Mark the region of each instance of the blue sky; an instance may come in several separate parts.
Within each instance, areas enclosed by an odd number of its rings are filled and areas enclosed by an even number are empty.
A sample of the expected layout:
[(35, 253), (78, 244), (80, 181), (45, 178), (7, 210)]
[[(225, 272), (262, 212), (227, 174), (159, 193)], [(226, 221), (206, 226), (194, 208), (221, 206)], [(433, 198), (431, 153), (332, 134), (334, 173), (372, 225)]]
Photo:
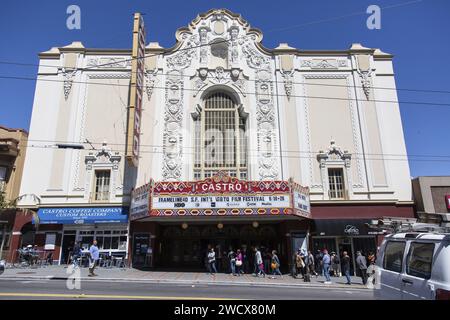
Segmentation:
[[(450, 69), (450, 0), (425, 0), (418, 2), (407, 0), (367, 0), (267, 1), (234, 0), (220, 1), (205, 0), (163, 1), (133, 0), (127, 1), (84, 1), (78, 0), (34, 1), (2, 1), (0, 13), (0, 61), (9, 61), (38, 64), (38, 52), (45, 51), (54, 46), (62, 46), (81, 40), (86, 47), (107, 48), (127, 48), (131, 46), (132, 13), (138, 11), (146, 14), (147, 41), (157, 41), (164, 47), (171, 47), (175, 41), (174, 34), (177, 28), (187, 25), (199, 13), (214, 8), (227, 8), (242, 15), (254, 27), (261, 29), (264, 35), (263, 44), (270, 49), (284, 42), (301, 49), (347, 49), (352, 43), (361, 42), (365, 47), (378, 48), (395, 55), (394, 66), (398, 88), (450, 91), (449, 81)], [(410, 156), (411, 175), (450, 175), (450, 106), (435, 106), (400, 103), (407, 149)], [(28, 129), (30, 120), (35, 87), (35, 81), (0, 79), (0, 125)], [(412, 101), (450, 103), (450, 94), (401, 91), (397, 92), (400, 101)], [(381, 30), (369, 30), (366, 26), (366, 8), (373, 4), (378, 5), (382, 8), (399, 4), (406, 5), (381, 10)], [(16, 66), (0, 64), (0, 76), (13, 76), (36, 77), (37, 66)], [(81, 30), (70, 30), (66, 28), (66, 9), (71, 3), (81, 7)]]

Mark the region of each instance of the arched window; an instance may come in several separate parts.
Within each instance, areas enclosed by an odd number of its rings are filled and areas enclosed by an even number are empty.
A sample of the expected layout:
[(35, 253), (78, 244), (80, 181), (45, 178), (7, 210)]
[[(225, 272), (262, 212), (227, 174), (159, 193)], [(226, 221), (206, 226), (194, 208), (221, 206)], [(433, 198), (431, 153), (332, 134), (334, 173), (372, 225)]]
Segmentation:
[(195, 140), (194, 163), (194, 179), (201, 179), (210, 177), (219, 171), (224, 171), (228, 172), (230, 176), (237, 177), (241, 179), (247, 179), (247, 150), (246, 127), (246, 116), (235, 102), (234, 99), (227, 94), (222, 92), (215, 92), (208, 95), (204, 100), (203, 106), (201, 111), (195, 119)]

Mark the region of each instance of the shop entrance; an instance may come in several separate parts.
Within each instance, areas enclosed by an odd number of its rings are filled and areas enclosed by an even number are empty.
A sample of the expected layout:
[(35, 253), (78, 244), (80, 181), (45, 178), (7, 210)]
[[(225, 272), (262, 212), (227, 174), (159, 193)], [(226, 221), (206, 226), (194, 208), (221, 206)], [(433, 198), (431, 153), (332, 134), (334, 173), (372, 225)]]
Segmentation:
[(220, 229), (215, 225), (194, 225), (183, 228), (179, 226), (162, 226), (161, 234), (160, 257), (159, 266), (164, 268), (185, 269), (200, 271), (205, 270), (207, 253), (209, 248), (214, 248), (216, 255), (216, 266), (219, 272), (230, 272), (229, 267), (229, 261), (227, 257), (230, 247), (235, 251), (239, 248), (246, 253), (247, 261), (244, 261), (244, 271), (249, 272), (253, 272), (253, 255), (252, 248), (256, 246), (260, 249), (264, 257), (264, 251), (277, 250), (281, 259), (285, 249), (282, 243), (282, 238), (279, 233), (277, 224), (263, 225), (256, 228), (251, 225), (236, 225), (225, 225)]

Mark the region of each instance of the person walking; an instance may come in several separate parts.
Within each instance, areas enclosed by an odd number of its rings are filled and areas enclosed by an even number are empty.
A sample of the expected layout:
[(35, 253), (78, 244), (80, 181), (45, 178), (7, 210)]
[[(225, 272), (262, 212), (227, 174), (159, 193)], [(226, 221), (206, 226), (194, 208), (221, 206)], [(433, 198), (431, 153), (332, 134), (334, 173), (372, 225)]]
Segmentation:
[(311, 251), (308, 251), (308, 266), (310, 274), (318, 276), (318, 275), (315, 270), (315, 260), (313, 255)]
[(335, 277), (340, 277), (340, 260), (338, 255), (334, 252), (332, 252), (331, 258), (332, 264), (332, 269), (334, 278)]
[(211, 248), (209, 252), (207, 257), (208, 259), (209, 270), (211, 274), (216, 273), (217, 273), (216, 264), (215, 266), (216, 261), (214, 248)]
[(242, 269), (243, 263), (243, 257), (242, 253), (240, 249), (237, 250), (236, 259), (236, 272), (238, 276), (241, 276), (241, 273), (243, 273)]
[(280, 265), (280, 261), (275, 250), (273, 250), (272, 253), (271, 263), (272, 271), (273, 269), (272, 275), (280, 275), (282, 278), (282, 274), (279, 269)]
[(344, 274), (347, 280), (347, 285), (351, 285), (350, 268), (350, 258), (348, 255), (347, 251), (345, 251), (343, 252), (342, 263), (342, 271)]
[(263, 257), (264, 270), (268, 273), (271, 268), (271, 263), (272, 259), (271, 255), (269, 251), (269, 249), (265, 248), (263, 251), (263, 248), (261, 248)]
[(311, 262), (310, 261), (310, 257), (307, 251), (303, 249), (302, 248), (302, 253), (304, 264), (303, 272), (303, 276), (304, 282), (310, 282), (311, 273), (310, 272), (310, 266)]
[(94, 240), (89, 250), (90, 255), (89, 256), (89, 275), (87, 276), (96, 276), (98, 275), (94, 273), (95, 268), (99, 259), (99, 250), (97, 246), (97, 240)]
[(264, 270), (263, 260), (261, 254), (261, 253), (256, 246), (254, 249), (255, 255), (255, 262), (258, 268), (258, 270), (256, 274), (256, 276), (259, 276), (261, 273), (265, 279), (266, 274)]
[(302, 278), (304, 277), (303, 272), (304, 263), (303, 259), (301, 255), (301, 249), (299, 248), (295, 256), (295, 266), (296, 272), (295, 277), (297, 278), (299, 274), (302, 274)]
[(331, 284), (330, 273), (330, 268), (331, 258), (329, 254), (328, 253), (327, 249), (324, 249), (323, 252), (323, 256), (322, 261), (323, 265), (322, 272), (324, 274), (326, 281), (323, 283), (327, 284)]
[(82, 254), (82, 250), (79, 242), (76, 242), (73, 248), (72, 255), (72, 263), (74, 267), (79, 267), (78, 263), (78, 259), (80, 258)]
[(323, 255), (323, 253), (319, 250), (317, 250), (317, 252), (315, 256), (316, 275), (316, 279), (320, 273), (323, 277), (322, 269), (323, 269), (322, 263)]
[(362, 255), (361, 251), (357, 251), (357, 255), (356, 262), (358, 268), (361, 273), (360, 275), (362, 279), (363, 285), (366, 285), (367, 281), (367, 264), (365, 256)]
[(231, 247), (230, 246), (230, 250), (228, 254), (228, 257), (230, 261), (231, 274), (234, 276), (236, 276), (236, 255), (234, 251), (233, 251)]

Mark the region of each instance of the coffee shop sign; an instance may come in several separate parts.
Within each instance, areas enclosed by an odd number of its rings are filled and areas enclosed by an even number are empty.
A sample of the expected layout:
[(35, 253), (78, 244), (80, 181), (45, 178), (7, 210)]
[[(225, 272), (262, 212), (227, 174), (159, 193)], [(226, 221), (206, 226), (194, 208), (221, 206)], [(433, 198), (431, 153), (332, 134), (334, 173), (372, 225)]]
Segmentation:
[(359, 235), (359, 229), (352, 225), (346, 225), (345, 230), (344, 228), (344, 233), (350, 235)]

